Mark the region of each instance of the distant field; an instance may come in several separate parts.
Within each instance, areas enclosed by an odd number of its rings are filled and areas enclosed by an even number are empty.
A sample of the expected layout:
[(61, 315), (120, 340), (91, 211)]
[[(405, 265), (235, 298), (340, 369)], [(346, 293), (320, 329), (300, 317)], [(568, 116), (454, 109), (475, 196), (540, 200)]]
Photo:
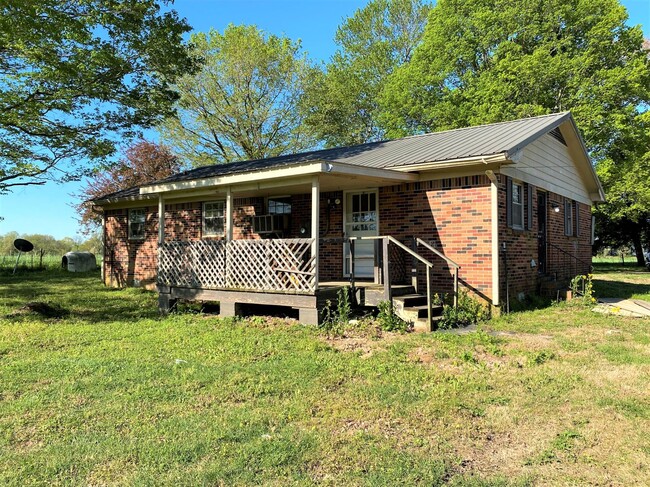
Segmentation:
[[(464, 335), (361, 333), (330, 339), (318, 328), (272, 318), (223, 319), (194, 312), (181, 312), (162, 318), (157, 315), (155, 294), (134, 289), (116, 290), (101, 286), (98, 273), (72, 274), (56, 271), (0, 274), (0, 485), (283, 485), (422, 485), (491, 486), (524, 485), (642, 485), (650, 476), (650, 320), (599, 315), (576, 301), (505, 316), (485, 324), (481, 332)], [(650, 273), (626, 271), (595, 272), (597, 292), (650, 296)]]
[[(61, 268), (61, 264), (63, 255), (44, 254), (42, 261), (42, 266), (40, 257), (37, 252), (29, 252), (21, 255), (18, 261), (18, 266), (17, 270), (28, 271), (43, 269), (53, 270)], [(5, 255), (0, 257), (0, 272), (10, 270), (8, 271), (13, 271), (17, 259), (17, 255)], [(96, 256), (98, 265), (102, 264), (98, 256)]]
[[(21, 253), (18, 263), (18, 269), (30, 270), (39, 268), (41, 262), (40, 257), (37, 252)], [(62, 256), (57, 255), (45, 254), (42, 260), (42, 265), (44, 268), (51, 269), (57, 268), (61, 266), (61, 260)], [(16, 255), (5, 255), (0, 257), (0, 269), (8, 269), (13, 270), (16, 263), (17, 257)]]

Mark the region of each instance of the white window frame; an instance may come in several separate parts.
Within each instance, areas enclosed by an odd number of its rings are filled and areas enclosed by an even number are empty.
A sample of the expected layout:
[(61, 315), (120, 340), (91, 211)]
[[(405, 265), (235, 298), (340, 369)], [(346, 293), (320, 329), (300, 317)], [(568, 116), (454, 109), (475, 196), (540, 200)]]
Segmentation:
[[(512, 211), (511, 228), (518, 230), (524, 230), (525, 223), (524, 218), (524, 211), (525, 207), (524, 200), (524, 184), (521, 182), (513, 180), (512, 183), (511, 199), (510, 206)], [(518, 188), (519, 202), (515, 202), (515, 190), (516, 186)], [(520, 219), (520, 223), (515, 223), (515, 216), (518, 215)]]
[[(133, 208), (128, 210), (127, 222), (128, 230), (128, 240), (145, 240), (146, 232), (146, 208)], [(141, 225), (141, 234), (135, 234), (133, 231), (133, 225)]]
[[(224, 238), (226, 229), (225, 227), (226, 207), (226, 202), (223, 200), (213, 201), (203, 202), (202, 207), (202, 236), (207, 237), (216, 237), (220, 236)], [(206, 223), (208, 218), (220, 219), (222, 223), (220, 231), (216, 231), (208, 230)], [(218, 211), (220, 206), (221, 215), (214, 215), (208, 216), (208, 212), (214, 211)], [(214, 208), (210, 208), (211, 204), (215, 206)]]
[[(273, 215), (292, 215), (292, 201), (290, 195), (285, 195), (283, 196), (273, 196), (267, 197), (266, 202), (267, 213)], [(278, 212), (277, 207), (271, 208), (271, 202), (278, 202), (282, 205), (281, 207), (282, 211)], [(285, 205), (288, 205), (288, 211), (283, 211), (287, 210)], [(279, 200), (290, 200), (287, 202)]]
[(575, 235), (574, 226), (574, 202), (566, 197), (564, 203), (564, 214), (565, 236), (571, 237)]

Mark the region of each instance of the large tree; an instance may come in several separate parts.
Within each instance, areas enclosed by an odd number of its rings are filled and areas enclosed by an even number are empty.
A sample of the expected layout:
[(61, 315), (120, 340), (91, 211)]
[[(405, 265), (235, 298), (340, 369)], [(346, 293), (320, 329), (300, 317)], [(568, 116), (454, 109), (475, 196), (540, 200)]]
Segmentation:
[(287, 38), (266, 34), (255, 26), (241, 26), (229, 25), (222, 34), (213, 29), (207, 34), (202, 33), (191, 36), (197, 53), (204, 59), (204, 66), (199, 72), (182, 77), (176, 85), (180, 98), (177, 105), (178, 117), (169, 118), (161, 128), (163, 136), (183, 159), (196, 166), (247, 159), (265, 158), (312, 148), (316, 142), (303, 123), (298, 107), (305, 88), (313, 79), (315, 69), (301, 50), (300, 44)]
[(79, 178), (91, 161), (103, 161), (115, 151), (116, 143), (135, 135), (138, 129), (152, 126), (171, 113), (177, 95), (170, 87), (178, 76), (194, 69), (195, 63), (181, 37), (191, 28), (172, 11), (162, 12), (158, 0), (7, 0), (0, 3), (0, 146), (0, 193), (16, 186), (42, 184), (49, 180), (65, 180)]
[(409, 61), (423, 34), (430, 6), (425, 0), (372, 0), (363, 8), (358, 10), (337, 29), (335, 39), (338, 49), (322, 73), (308, 89), (303, 107), (307, 115), (306, 122), (328, 146), (348, 145), (381, 139), (384, 135), (384, 129), (378, 118), (378, 99), (388, 76), (398, 67)]
[[(410, 62), (394, 73), (382, 95), (382, 120), (394, 136), (493, 122), (566, 110), (572, 111), (605, 186), (608, 199), (622, 201), (634, 193), (629, 189), (637, 184), (635, 192), (648, 192), (649, 179), (632, 181), (630, 174), (639, 174), (636, 167), (646, 159), (648, 126), (644, 118), (650, 99), (650, 66), (640, 27), (627, 26), (627, 10), (615, 0), (440, 0), (431, 13), (423, 40)], [(619, 204), (620, 218), (612, 221), (642, 223), (643, 213), (638, 208), (626, 212)]]
[(80, 201), (74, 206), (80, 216), (79, 220), (85, 232), (89, 233), (96, 229), (101, 220), (101, 215), (93, 211), (92, 200), (119, 191), (155, 181), (169, 176), (181, 170), (182, 166), (179, 160), (168, 147), (144, 140), (140, 140), (124, 151), (124, 156), (116, 163), (106, 167), (96, 169), (93, 175), (87, 179), (85, 184), (80, 193), (76, 196)]

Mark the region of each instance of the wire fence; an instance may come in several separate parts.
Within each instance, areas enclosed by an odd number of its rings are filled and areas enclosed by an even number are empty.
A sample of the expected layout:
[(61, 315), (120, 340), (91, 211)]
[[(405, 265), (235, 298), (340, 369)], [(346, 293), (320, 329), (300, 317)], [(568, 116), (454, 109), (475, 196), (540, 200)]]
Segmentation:
[[(62, 255), (46, 252), (42, 253), (35, 249), (34, 251), (26, 253), (20, 253), (16, 252), (11, 254), (0, 255), (0, 271), (8, 271), (12, 272), (16, 266), (16, 271), (28, 271), (47, 270), (62, 269)], [(95, 254), (99, 268), (101, 265), (101, 255)]]

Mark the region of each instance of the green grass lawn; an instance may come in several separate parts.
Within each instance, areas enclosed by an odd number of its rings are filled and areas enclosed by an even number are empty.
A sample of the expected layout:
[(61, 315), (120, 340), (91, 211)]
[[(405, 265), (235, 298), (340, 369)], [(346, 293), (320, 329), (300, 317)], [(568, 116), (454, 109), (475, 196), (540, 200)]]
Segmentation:
[[(154, 294), (137, 290), (110, 290), (101, 285), (98, 274), (78, 275), (56, 272), (33, 272), (0, 276), (0, 485), (478, 485), (634, 485), (650, 476), (650, 321), (597, 314), (576, 303), (554, 305), (546, 309), (511, 314), (485, 324), (482, 332), (460, 336), (442, 333), (362, 335), (331, 339), (317, 329), (277, 319), (223, 319), (190, 312), (159, 318)], [(613, 270), (596, 275), (596, 290), (649, 296), (650, 275), (625, 271), (619, 276), (633, 281), (620, 288)], [(23, 306), (32, 301), (48, 302), (57, 317), (46, 317)]]

